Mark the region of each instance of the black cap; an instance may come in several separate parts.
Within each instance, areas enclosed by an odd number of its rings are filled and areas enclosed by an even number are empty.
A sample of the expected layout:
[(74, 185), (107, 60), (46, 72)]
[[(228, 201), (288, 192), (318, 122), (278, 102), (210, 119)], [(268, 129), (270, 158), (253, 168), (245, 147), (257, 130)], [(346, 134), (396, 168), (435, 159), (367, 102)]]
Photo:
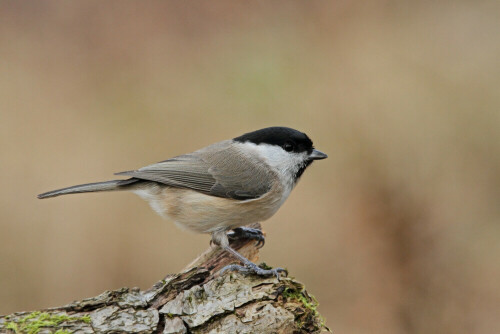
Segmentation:
[(247, 133), (233, 139), (234, 141), (243, 143), (246, 142), (250, 142), (256, 144), (266, 144), (279, 146), (287, 151), (300, 153), (305, 152), (311, 153), (313, 150), (313, 143), (308, 136), (304, 133), (294, 129), (286, 127), (270, 127)]

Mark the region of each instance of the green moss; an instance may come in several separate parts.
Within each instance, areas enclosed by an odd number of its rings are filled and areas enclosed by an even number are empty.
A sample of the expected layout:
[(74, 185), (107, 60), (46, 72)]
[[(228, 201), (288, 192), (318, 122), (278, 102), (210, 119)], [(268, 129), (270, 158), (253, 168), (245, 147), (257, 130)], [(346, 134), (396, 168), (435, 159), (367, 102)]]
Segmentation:
[(268, 265), (264, 262), (261, 263), (258, 266), (262, 269), (266, 270), (270, 270), (274, 268)]
[[(90, 323), (91, 319), (88, 315), (80, 317), (74, 317), (63, 314), (61, 315), (56, 315), (43, 312), (36, 311), (29, 314), (19, 320), (15, 321), (11, 321), (7, 323), (6, 328), (13, 331), (17, 334), (37, 334), (41, 328), (47, 328), (60, 326), (59, 325), (64, 322), (76, 322), (81, 321), (86, 323)], [(56, 334), (70, 334), (70, 331), (66, 330), (58, 330), (53, 333)]]
[(7, 322), (6, 328), (12, 330), (16, 333), (18, 333), (18, 328), (17, 324), (13, 322), (9, 322), (8, 324)]
[(287, 299), (295, 300), (301, 303), (305, 310), (303, 314), (296, 316), (295, 320), (299, 328), (310, 327), (311, 325), (317, 329), (324, 329), (331, 332), (329, 328), (327, 327), (324, 319), (317, 310), (319, 304), (314, 296), (310, 295), (305, 291), (304, 286), (298, 285), (293, 284), (286, 287), (282, 294), (283, 297)]
[(307, 298), (304, 292), (304, 290), (300, 290), (291, 288), (286, 288), (284, 292), (283, 291), (283, 296), (288, 299), (294, 299), (302, 303), (303, 306), (311, 311), (316, 315), (318, 314), (317, 309), (318, 304), (314, 296), (307, 295)]

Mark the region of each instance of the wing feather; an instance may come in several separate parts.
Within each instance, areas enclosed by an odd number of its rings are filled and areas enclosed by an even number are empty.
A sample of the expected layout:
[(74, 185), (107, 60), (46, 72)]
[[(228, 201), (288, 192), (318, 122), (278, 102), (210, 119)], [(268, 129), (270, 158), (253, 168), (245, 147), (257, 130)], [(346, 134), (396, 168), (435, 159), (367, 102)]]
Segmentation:
[(273, 178), (264, 162), (254, 160), (250, 163), (248, 155), (225, 141), (194, 152), (190, 154), (180, 156), (132, 171), (117, 173), (117, 175), (127, 175), (135, 178), (158, 182), (173, 187), (190, 189), (213, 196), (242, 200), (258, 198), (268, 192), (271, 186)]

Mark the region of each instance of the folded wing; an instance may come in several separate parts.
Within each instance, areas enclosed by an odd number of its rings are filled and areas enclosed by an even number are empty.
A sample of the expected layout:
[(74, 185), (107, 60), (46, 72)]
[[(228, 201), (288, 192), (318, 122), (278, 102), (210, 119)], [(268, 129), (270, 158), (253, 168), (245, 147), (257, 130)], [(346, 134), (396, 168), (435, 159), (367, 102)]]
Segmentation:
[(212, 196), (242, 200), (259, 198), (270, 190), (273, 178), (268, 169), (262, 161), (251, 163), (246, 155), (231, 145), (219, 143), (207, 148), (185, 155), (180, 156), (132, 171), (117, 173), (117, 175), (127, 175), (139, 179), (154, 181), (171, 187), (191, 189)]

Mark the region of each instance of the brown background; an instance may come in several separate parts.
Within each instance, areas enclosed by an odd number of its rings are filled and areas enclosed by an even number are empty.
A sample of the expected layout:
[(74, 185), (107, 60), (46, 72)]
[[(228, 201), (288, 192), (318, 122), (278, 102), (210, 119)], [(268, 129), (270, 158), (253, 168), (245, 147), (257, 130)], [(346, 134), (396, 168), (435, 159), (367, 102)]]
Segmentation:
[(38, 193), (69, 185), (111, 179), (114, 172), (133, 169), (265, 126), (284, 125), (306, 131), (330, 159), (313, 164), (281, 210), (263, 226), (269, 235), (261, 259), (272, 265), (285, 266), (315, 294), (329, 326), (337, 333), (500, 333), (500, 258), (500, 7), (497, 1), (213, 1), (196, 2), (76, 1), (0, 1), (0, 313), (50, 307), (124, 286), (148, 287), (167, 273), (176, 272), (208, 246), (209, 236), (190, 234), (157, 217), (142, 200), (128, 193), (78, 195), (41, 201), (35, 198)]

